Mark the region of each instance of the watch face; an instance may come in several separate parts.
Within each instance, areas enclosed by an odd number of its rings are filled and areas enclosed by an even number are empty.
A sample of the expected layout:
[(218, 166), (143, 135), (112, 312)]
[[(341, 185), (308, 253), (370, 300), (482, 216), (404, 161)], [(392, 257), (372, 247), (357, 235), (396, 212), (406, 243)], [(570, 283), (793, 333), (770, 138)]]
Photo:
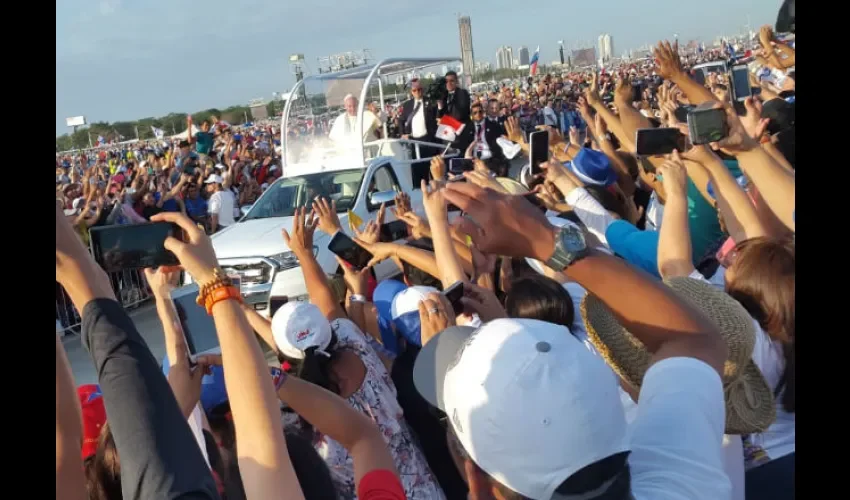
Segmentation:
[(584, 236), (580, 229), (573, 227), (565, 227), (562, 231), (562, 240), (564, 249), (571, 253), (580, 252), (586, 249), (586, 244)]

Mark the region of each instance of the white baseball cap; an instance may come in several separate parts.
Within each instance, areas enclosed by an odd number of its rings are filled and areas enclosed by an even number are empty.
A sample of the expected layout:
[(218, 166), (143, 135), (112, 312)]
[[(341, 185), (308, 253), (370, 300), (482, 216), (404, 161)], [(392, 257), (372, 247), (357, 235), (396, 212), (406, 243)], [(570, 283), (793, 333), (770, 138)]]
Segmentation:
[(418, 312), (419, 303), (423, 301), (431, 293), (440, 293), (436, 288), (428, 286), (410, 286), (397, 294), (392, 300), (391, 309), (391, 314), (394, 321), (403, 315), (414, 311)]
[(317, 347), (321, 352), (328, 348), (332, 338), (332, 331), (330, 323), (317, 306), (307, 302), (293, 301), (285, 304), (274, 314), (271, 325), (273, 337), (277, 346), (285, 356), (295, 359), (303, 359), (307, 350), (312, 347)]
[(617, 378), (601, 357), (594, 355), (563, 326), (530, 319), (501, 319), (492, 321), (477, 329), (466, 327), (449, 327), (424, 345), (416, 360), (413, 373), (415, 387), (425, 399), (446, 413), (455, 434), (469, 457), (486, 473), (505, 486), (529, 498), (550, 499), (561, 484), (579, 470), (603, 459), (629, 450), (625, 418)]
[(215, 183), (218, 184), (223, 184), (223, 180), (222, 177), (216, 174), (211, 174), (205, 181), (204, 183), (207, 184)]

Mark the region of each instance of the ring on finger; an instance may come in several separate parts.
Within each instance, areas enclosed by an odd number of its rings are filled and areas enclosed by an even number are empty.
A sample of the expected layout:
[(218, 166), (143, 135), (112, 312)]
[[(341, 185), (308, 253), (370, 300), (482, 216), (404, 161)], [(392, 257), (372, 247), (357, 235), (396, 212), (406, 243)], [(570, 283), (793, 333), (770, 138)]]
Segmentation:
[(432, 307), (428, 309), (428, 313), (431, 314), (439, 313), (440, 312), (439, 308), (435, 307)]

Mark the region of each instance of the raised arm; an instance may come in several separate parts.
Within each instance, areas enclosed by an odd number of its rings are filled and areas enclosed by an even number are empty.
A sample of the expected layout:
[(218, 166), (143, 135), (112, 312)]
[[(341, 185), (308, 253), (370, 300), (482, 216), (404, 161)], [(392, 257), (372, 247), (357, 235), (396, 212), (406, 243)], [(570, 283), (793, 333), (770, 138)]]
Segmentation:
[(657, 255), (659, 274), (664, 278), (687, 276), (694, 271), (688, 216), (687, 181), (688, 177), (684, 164), (676, 153), (672, 158), (664, 162), (658, 171), (663, 177), (663, 182), (667, 197), (664, 213), (664, 220), (659, 232)]
[[(691, 159), (697, 162), (696, 168), (701, 168), (706, 170), (714, 187), (714, 192), (719, 210), (725, 220), (730, 236), (737, 242), (759, 237), (767, 236), (768, 232), (764, 226), (752, 202), (745, 191), (741, 188), (724, 163), (711, 150), (704, 146), (696, 146), (686, 154), (687, 159)], [(689, 165), (688, 170), (690, 174), (692, 167)]]
[[(213, 301), (208, 311), (213, 316), (220, 345), (226, 386), (231, 389), (228, 393), (238, 447), (238, 465), (247, 497), (260, 499), (303, 498), (287, 449), (281, 424), (278, 398), (263, 355), (238, 301), (229, 299)], [(186, 234), (185, 243), (169, 236), (164, 247), (175, 254), (183, 267), (203, 289), (206, 285), (225, 282), (219, 281), (222, 274), (209, 237), (186, 216), (175, 213), (161, 213), (151, 219), (158, 221), (177, 223)], [(204, 364), (213, 364), (213, 360), (200, 356), (198, 362)]]
[(449, 229), (446, 202), (444, 198), (438, 181), (432, 181), (430, 186), (423, 180), (421, 184), (423, 203), (430, 225), (435, 252), (436, 261), (440, 263), (439, 274), (443, 287), (447, 288), (458, 281), (467, 282), (468, 278), (454, 249), (453, 239)]
[(81, 444), (83, 440), (81, 411), (74, 384), (74, 378), (64, 348), (58, 334), (56, 340), (56, 367), (55, 371), (56, 387), (56, 499), (83, 500), (88, 498), (81, 454)]
[(304, 276), (308, 294), (312, 303), (316, 305), (329, 320), (347, 317), (345, 313), (330, 287), (325, 274), (315, 257), (313, 251), (313, 235), (318, 223), (314, 213), (306, 214), (306, 209), (302, 207), (296, 210), (294, 217), (294, 222), (291, 235), (284, 228), (283, 237), (285, 242), (298, 259)]
[[(644, 344), (653, 355), (653, 362), (670, 357), (686, 356), (702, 360), (722, 375), (726, 354), (725, 346), (715, 326), (702, 314), (670, 290), (667, 286), (616, 257), (589, 250), (584, 258), (575, 261), (564, 270), (566, 275), (603, 301), (623, 326)], [(449, 185), (445, 188), (447, 200), (469, 213), (479, 226), (465, 220), (463, 224), (479, 249), (486, 252), (518, 257), (531, 257), (546, 263), (554, 253), (557, 230), (550, 225), (542, 213), (521, 197), (512, 197), (484, 190), (477, 186), (462, 183)]]
[(379, 430), (370, 419), (360, 412), (354, 409), (345, 401), (335, 394), (308, 382), (284, 375), (286, 379), (278, 391), (279, 398), (322, 433), (341, 444), (350, 453), (354, 465), (355, 483), (359, 484), (360, 480), (369, 472), (376, 470), (386, 470), (398, 475), (393, 459)]
[(213, 478), (161, 370), (135, 326), (117, 301), (107, 276), (84, 247), (57, 205), (56, 216), (56, 279), (65, 289), (82, 317), (82, 340), (94, 363), (117, 450), (121, 458), (122, 491), (124, 498), (218, 498)]

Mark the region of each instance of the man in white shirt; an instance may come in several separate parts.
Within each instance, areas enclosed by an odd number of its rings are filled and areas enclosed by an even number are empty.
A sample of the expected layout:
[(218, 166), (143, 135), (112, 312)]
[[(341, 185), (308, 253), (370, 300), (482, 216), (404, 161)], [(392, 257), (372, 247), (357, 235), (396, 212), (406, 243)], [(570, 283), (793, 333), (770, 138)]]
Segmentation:
[(223, 187), (223, 181), (222, 177), (216, 174), (211, 174), (205, 181), (207, 192), (211, 194), (208, 203), (208, 209), (210, 228), (210, 233), (214, 233), (221, 229), (235, 223), (234, 212), (236, 204), (236, 200), (232, 191)]
[(358, 144), (361, 139), (365, 141), (377, 139), (376, 131), (380, 125), (380, 121), (376, 115), (368, 110), (364, 110), (362, 134), (357, 132), (361, 130), (360, 120), (357, 115), (358, 100), (351, 94), (347, 94), (343, 100), (345, 111), (333, 121), (329, 135), (329, 138), (338, 145), (350, 146)]

